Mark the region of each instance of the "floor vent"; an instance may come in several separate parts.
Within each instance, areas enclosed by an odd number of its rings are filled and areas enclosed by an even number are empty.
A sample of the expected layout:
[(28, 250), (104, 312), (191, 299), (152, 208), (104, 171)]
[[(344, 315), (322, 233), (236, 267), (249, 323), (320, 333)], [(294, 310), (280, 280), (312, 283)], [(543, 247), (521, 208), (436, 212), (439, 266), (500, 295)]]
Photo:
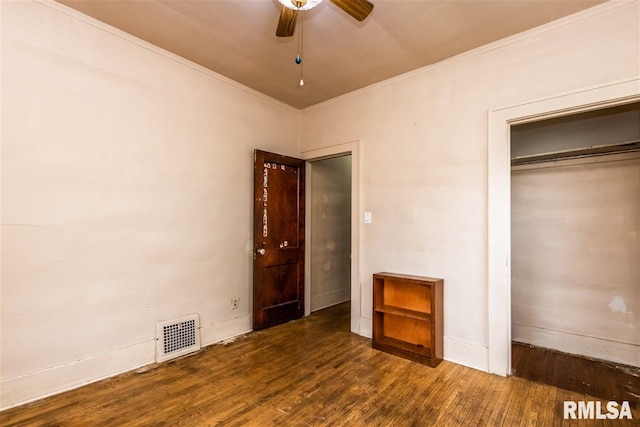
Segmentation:
[(196, 351), (200, 349), (199, 324), (199, 316), (196, 314), (177, 319), (159, 322), (156, 327), (156, 362), (162, 362), (171, 359)]

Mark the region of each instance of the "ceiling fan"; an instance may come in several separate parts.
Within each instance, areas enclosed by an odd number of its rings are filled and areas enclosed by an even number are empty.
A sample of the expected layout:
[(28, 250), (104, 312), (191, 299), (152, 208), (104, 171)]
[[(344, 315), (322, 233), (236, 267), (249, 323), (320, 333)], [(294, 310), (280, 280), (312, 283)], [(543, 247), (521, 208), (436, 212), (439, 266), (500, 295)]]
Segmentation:
[[(288, 37), (293, 36), (295, 30), (297, 14), (300, 11), (311, 9), (323, 0), (278, 0), (283, 5), (282, 8), (276, 32), (276, 37)], [(329, 0), (334, 4), (341, 9), (359, 21), (363, 21), (373, 10), (374, 5), (367, 0)]]

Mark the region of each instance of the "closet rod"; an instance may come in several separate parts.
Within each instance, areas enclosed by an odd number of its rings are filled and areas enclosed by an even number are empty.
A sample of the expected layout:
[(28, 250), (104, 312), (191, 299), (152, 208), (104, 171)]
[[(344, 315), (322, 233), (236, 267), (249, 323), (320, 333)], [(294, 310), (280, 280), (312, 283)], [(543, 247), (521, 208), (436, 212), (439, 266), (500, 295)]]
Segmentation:
[(598, 156), (630, 152), (640, 151), (640, 141), (629, 142), (588, 147), (583, 148), (544, 153), (535, 155), (519, 156), (511, 159), (511, 166), (515, 166), (529, 164), (555, 161)]

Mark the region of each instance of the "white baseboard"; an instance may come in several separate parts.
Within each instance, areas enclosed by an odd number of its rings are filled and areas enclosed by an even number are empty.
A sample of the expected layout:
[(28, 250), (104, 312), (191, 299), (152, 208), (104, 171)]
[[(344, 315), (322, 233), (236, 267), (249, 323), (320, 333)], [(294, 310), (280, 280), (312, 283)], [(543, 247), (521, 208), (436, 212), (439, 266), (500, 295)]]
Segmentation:
[(311, 300), (311, 312), (313, 312), (339, 304), (351, 300), (350, 288), (342, 289), (329, 292), (320, 295), (314, 296)]
[(575, 354), (593, 358), (600, 359), (633, 366), (640, 366), (640, 345), (617, 342), (599, 338), (580, 335), (565, 332), (530, 326), (513, 322), (512, 327), (512, 340), (540, 347), (552, 349), (571, 354)]
[(486, 372), (489, 370), (489, 355), (488, 348), (483, 346), (462, 341), (447, 337), (444, 337), (444, 359), (448, 361), (469, 367)]
[(244, 315), (231, 319), (205, 326), (201, 325), (200, 334), (201, 342), (203, 347), (245, 334), (253, 330), (252, 319), (252, 315)]
[(360, 317), (359, 330), (358, 334), (363, 336), (367, 338), (372, 338), (373, 335), (372, 330), (372, 319), (370, 318)]
[(0, 384), (0, 411), (70, 390), (154, 363), (155, 340), (151, 340), (114, 351), (89, 357), (65, 364), (2, 380)]

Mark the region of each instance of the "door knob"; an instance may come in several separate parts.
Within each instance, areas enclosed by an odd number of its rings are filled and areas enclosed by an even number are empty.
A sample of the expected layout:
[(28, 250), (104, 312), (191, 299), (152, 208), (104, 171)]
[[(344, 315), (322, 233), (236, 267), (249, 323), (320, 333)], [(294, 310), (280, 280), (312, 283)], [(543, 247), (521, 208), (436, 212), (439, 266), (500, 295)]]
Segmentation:
[(261, 248), (257, 250), (257, 253), (260, 255), (264, 255), (266, 252), (267, 251), (263, 248)]

